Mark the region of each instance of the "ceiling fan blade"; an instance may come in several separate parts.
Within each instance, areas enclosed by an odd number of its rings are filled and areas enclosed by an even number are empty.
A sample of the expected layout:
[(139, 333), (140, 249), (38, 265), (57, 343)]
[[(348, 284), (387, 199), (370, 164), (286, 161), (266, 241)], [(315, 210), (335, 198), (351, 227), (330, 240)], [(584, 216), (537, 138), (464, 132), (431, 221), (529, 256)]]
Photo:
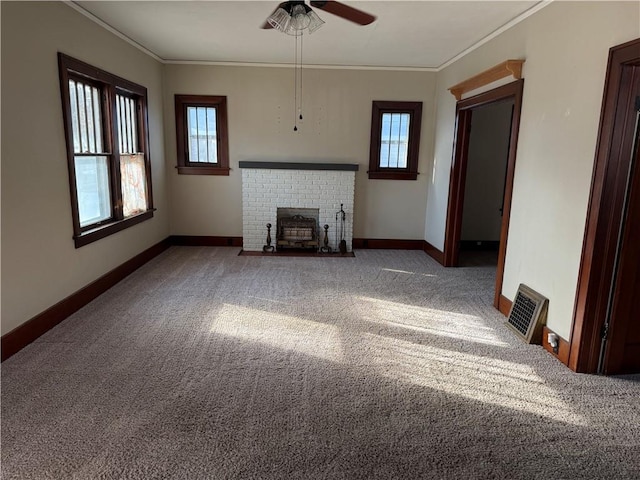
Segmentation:
[(328, 0), (326, 1), (311, 1), (310, 3), (312, 7), (320, 9), (360, 25), (367, 25), (376, 20), (376, 16), (374, 16), (358, 9), (354, 8), (335, 0)]

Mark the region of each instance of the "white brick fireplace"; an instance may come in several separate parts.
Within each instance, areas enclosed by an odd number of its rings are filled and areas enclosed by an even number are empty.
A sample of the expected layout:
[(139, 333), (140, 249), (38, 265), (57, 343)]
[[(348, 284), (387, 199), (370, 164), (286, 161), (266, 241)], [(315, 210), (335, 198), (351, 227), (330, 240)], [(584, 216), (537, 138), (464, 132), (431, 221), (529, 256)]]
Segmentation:
[[(272, 246), (276, 244), (276, 224), (278, 208), (302, 208), (319, 210), (319, 244), (323, 246), (324, 232), (324, 224), (329, 225), (328, 235), (329, 245), (335, 253), (338, 249), (336, 238), (336, 212), (340, 211), (341, 203), (345, 212), (344, 238), (347, 246), (347, 251), (351, 251), (353, 232), (353, 213), (356, 164), (306, 163), (268, 162), (242, 161), (238, 164), (242, 170), (243, 224), (243, 251), (261, 251), (266, 243), (267, 230), (266, 224), (271, 223)], [(338, 224), (338, 243), (340, 233)]]

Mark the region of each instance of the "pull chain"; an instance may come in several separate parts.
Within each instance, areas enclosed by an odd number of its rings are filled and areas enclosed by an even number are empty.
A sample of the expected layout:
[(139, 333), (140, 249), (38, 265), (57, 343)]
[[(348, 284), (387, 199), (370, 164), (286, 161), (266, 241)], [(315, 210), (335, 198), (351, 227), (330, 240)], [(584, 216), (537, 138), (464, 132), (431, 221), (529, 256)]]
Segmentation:
[(302, 114), (303, 92), (303, 64), (302, 66), (303, 58), (303, 33), (301, 33), (300, 38), (300, 98), (299, 115), (299, 119), (302, 120), (303, 118)]
[(298, 87), (298, 71), (297, 67), (298, 57), (298, 38), (296, 35), (295, 40), (294, 75), (294, 132), (298, 131), (297, 124), (297, 120), (296, 111), (298, 103), (297, 97)]
[[(303, 86), (302, 87), (303, 71), (303, 34), (301, 31), (300, 35), (296, 35), (295, 40), (294, 78), (294, 131), (298, 131), (297, 121), (303, 119), (302, 110)], [(299, 87), (299, 97), (300, 99), (298, 103), (298, 85)], [(298, 41), (300, 43), (300, 47), (298, 50)], [(298, 76), (300, 80), (298, 81)]]

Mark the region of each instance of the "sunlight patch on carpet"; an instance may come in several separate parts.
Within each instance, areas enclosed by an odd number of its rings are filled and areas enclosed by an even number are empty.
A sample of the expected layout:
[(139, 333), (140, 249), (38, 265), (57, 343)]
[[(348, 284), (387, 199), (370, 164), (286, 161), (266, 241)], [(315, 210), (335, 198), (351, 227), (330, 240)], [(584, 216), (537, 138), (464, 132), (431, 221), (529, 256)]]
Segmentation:
[(356, 301), (360, 303), (362, 319), (370, 322), (414, 330), (438, 336), (446, 337), (495, 346), (508, 347), (509, 345), (499, 339), (492, 328), (485, 325), (481, 318), (471, 315), (415, 306), (367, 297), (355, 297)]
[(338, 362), (342, 361), (344, 356), (338, 327), (332, 325), (303, 319), (292, 316), (224, 303), (212, 324), (211, 331), (218, 334), (227, 335), (246, 340), (259, 342), (270, 346)]
[(587, 425), (585, 419), (571, 408), (529, 365), (516, 363), (504, 360), (414, 343), (370, 333), (363, 333), (361, 341), (368, 345), (369, 360), (379, 374), (477, 401), (545, 417), (560, 422), (582, 426)]

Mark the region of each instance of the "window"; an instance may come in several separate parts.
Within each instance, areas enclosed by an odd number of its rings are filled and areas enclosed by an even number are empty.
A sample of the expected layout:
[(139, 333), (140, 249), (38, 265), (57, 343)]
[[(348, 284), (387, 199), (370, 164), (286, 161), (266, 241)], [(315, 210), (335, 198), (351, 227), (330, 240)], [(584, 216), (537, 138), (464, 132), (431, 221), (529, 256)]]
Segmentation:
[(145, 88), (60, 53), (58, 55), (69, 172), (75, 243), (77, 248), (153, 217), (147, 119), (147, 93)]
[(229, 175), (229, 165), (226, 96), (219, 96), (175, 95), (176, 130), (178, 171), (179, 174), (214, 175)]
[(422, 109), (422, 102), (401, 102), (373, 101), (372, 116), (369, 175), (369, 179), (417, 180), (417, 175)]

